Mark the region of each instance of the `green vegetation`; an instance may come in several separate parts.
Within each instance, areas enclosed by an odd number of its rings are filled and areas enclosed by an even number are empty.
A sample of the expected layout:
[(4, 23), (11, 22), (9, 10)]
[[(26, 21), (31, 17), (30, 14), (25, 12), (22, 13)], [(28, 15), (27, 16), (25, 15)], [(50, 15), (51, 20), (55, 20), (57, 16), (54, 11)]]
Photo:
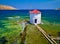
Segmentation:
[(49, 44), (49, 43), (46, 38), (42, 35), (40, 31), (38, 31), (38, 30), (35, 26), (31, 24), (32, 25), (28, 25), (27, 27), (26, 36), (26, 44)]
[(51, 23), (48, 23), (44, 24), (40, 24), (39, 26), (43, 28), (46, 32), (54, 37), (58, 37), (58, 32), (60, 32), (60, 25), (58, 24)]
[[(8, 40), (8, 42), (6, 44), (15, 44), (16, 43), (16, 44), (20, 44), (21, 41), (21, 37), (20, 34), (22, 30), (22, 25), (21, 22), (23, 22), (23, 21), (29, 21), (29, 17), (26, 16), (26, 17), (21, 16), (20, 18), (19, 16), (16, 17), (15, 15), (14, 17), (9, 17), (4, 20), (0, 20), (0, 38), (5, 37), (7, 41)], [(29, 24), (26, 29), (26, 44), (49, 44), (48, 40), (44, 37), (44, 35), (42, 35), (42, 33), (33, 25), (32, 24)], [(58, 32), (60, 32), (60, 25), (59, 24), (55, 24), (55, 23), (49, 23), (48, 21), (45, 21), (43, 20), (44, 24), (40, 24), (39, 26), (43, 28), (49, 34), (52, 35), (53, 37), (57, 37), (58, 36)], [(22, 18), (21, 17), (22, 17)]]
[(7, 20), (0, 20), (0, 38), (5, 37), (8, 42), (5, 44), (12, 44), (17, 43), (15, 44), (20, 44), (20, 34), (22, 30), (22, 27), (20, 23), (21, 20), (18, 20), (18, 22), (15, 20), (5, 19)]

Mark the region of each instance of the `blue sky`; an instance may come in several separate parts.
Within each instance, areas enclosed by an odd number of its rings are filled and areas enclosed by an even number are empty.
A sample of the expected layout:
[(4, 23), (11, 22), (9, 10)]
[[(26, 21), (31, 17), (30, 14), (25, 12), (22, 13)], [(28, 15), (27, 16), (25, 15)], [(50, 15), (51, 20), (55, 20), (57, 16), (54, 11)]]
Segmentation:
[(0, 0), (0, 4), (2, 5), (6, 5), (14, 7), (18, 9), (53, 9), (60, 8), (60, 0)]

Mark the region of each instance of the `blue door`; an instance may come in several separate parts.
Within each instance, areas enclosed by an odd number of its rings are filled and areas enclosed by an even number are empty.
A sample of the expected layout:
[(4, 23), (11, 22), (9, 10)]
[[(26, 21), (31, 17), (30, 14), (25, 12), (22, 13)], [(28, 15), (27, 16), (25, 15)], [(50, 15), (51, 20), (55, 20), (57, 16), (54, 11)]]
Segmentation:
[(35, 19), (35, 23), (37, 23), (37, 19)]

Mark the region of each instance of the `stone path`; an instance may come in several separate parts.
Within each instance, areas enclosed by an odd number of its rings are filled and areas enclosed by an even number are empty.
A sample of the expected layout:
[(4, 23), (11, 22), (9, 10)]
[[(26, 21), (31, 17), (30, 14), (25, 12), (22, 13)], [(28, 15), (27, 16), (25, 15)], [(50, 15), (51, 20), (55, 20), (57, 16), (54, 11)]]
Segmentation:
[(36, 25), (35, 25), (38, 29), (46, 38), (51, 44), (58, 44), (45, 32), (40, 26)]

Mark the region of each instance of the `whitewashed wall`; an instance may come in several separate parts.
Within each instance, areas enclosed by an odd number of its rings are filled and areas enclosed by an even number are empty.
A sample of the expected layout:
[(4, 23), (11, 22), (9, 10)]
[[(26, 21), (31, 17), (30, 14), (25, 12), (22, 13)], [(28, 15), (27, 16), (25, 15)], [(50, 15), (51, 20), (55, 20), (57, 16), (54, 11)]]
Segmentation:
[[(30, 14), (30, 23), (35, 24), (40, 24), (41, 22), (41, 13), (39, 14)], [(35, 23), (35, 19), (37, 19), (37, 23)]]

